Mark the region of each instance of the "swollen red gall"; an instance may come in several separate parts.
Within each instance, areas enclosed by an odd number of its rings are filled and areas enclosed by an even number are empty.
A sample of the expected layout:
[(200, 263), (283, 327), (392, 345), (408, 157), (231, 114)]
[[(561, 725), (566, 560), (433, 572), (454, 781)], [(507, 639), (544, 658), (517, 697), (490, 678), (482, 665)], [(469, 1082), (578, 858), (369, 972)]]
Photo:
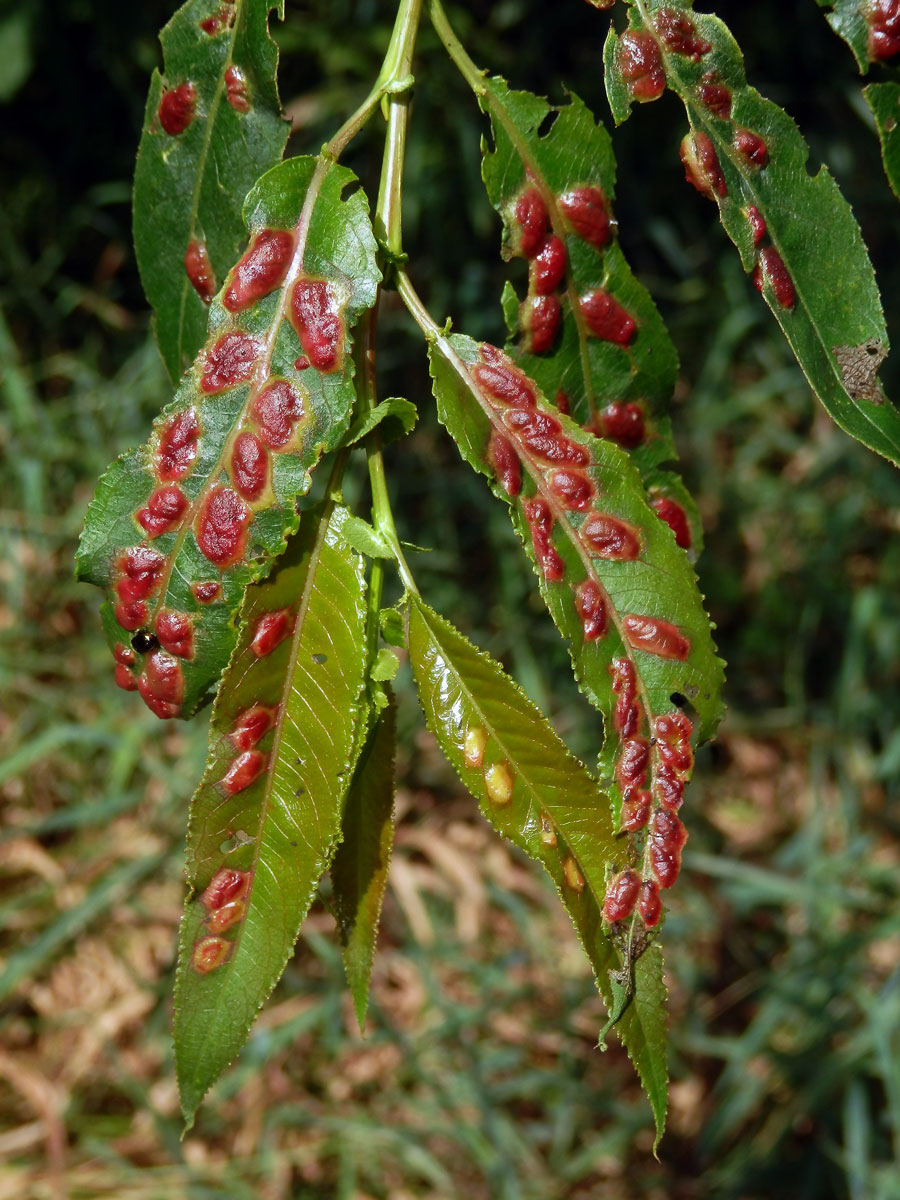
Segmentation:
[(638, 905), (638, 911), (646, 927), (651, 928), (657, 925), (662, 913), (662, 904), (659, 894), (659, 888), (655, 881), (651, 880), (642, 881)]
[(243, 72), (238, 66), (231, 64), (225, 72), (226, 95), (228, 102), (234, 110), (240, 113), (248, 113), (250, 106), (247, 89), (247, 82)]
[(546, 295), (553, 292), (565, 278), (567, 260), (565, 247), (561, 239), (555, 235), (550, 235), (531, 262), (530, 277), (535, 292), (539, 295)]
[(262, 774), (266, 766), (267, 756), (258, 750), (248, 750), (239, 754), (232, 763), (227, 773), (220, 782), (223, 789), (228, 795), (234, 795), (246, 789)]
[(222, 302), (225, 308), (234, 313), (245, 310), (273, 291), (282, 283), (291, 261), (294, 247), (294, 235), (288, 230), (264, 229), (255, 234), (247, 250), (227, 276)]
[(201, 903), (211, 912), (234, 900), (244, 897), (249, 889), (251, 875), (249, 871), (244, 871), (223, 867), (218, 870), (200, 897)]
[(155, 715), (163, 719), (172, 719), (180, 714), (184, 693), (184, 680), (181, 666), (176, 659), (161, 651), (155, 651), (145, 659), (143, 669), (138, 679), (138, 688), (145, 703)]
[(302, 347), (313, 366), (323, 372), (332, 372), (340, 366), (345, 332), (341, 308), (332, 286), (328, 281), (320, 279), (301, 278), (294, 286), (291, 299), (290, 316)]
[(697, 94), (700, 101), (713, 115), (723, 120), (727, 119), (731, 116), (732, 96), (731, 90), (720, 81), (715, 73), (711, 72), (703, 76), (697, 86)]
[(232, 943), (220, 936), (208, 936), (197, 943), (194, 947), (191, 960), (194, 968), (199, 974), (208, 974), (223, 964), (229, 956)]
[(488, 446), (488, 459), (505, 491), (509, 496), (514, 497), (520, 494), (522, 486), (522, 473), (521, 462), (512, 444), (508, 439), (492, 430)]
[(169, 481), (181, 479), (189, 472), (197, 454), (200, 428), (196, 412), (192, 407), (172, 416), (160, 434), (155, 457), (156, 473), (161, 481)]
[(280, 450), (291, 440), (296, 424), (305, 414), (303, 399), (295, 386), (286, 379), (276, 379), (269, 382), (255, 397), (251, 405), (250, 417), (258, 426), (261, 440), (272, 449)]
[(246, 500), (253, 501), (259, 498), (267, 484), (269, 471), (269, 456), (260, 439), (253, 434), (245, 431), (239, 434), (233, 444), (230, 463), (232, 481), (238, 493)]
[(792, 309), (796, 300), (794, 284), (779, 252), (772, 245), (761, 249), (758, 265), (754, 273), (754, 286), (762, 292), (764, 278), (768, 282), (777, 301), (783, 308)]
[(195, 525), (195, 534), (198, 546), (207, 559), (219, 567), (228, 567), (243, 556), (247, 536), (250, 514), (245, 503), (233, 489), (219, 485), (211, 490), (204, 501)]
[(767, 144), (760, 136), (745, 128), (736, 126), (733, 136), (733, 145), (749, 164), (760, 168), (767, 165), (769, 156)]
[(489, 397), (515, 407), (533, 408), (537, 400), (533, 385), (513, 364), (507, 356), (486, 342), (481, 348), (482, 363), (475, 365), (472, 369), (472, 375)]
[(555, 294), (540, 296), (533, 296), (523, 303), (520, 312), (520, 320), (527, 334), (527, 346), (533, 354), (543, 354), (551, 350), (555, 342), (560, 325), (561, 311), (560, 301)]
[(701, 130), (684, 136), (680, 149), (680, 156), (685, 169), (685, 178), (703, 195), (715, 201), (716, 196), (723, 197), (727, 196), (727, 184), (713, 143), (709, 136)]
[(676, 626), (660, 619), (632, 614), (625, 614), (622, 624), (625, 636), (630, 645), (635, 648), (664, 658), (686, 660), (690, 652), (690, 642), (679, 630)]
[(584, 240), (598, 248), (604, 247), (610, 239), (610, 219), (604, 194), (600, 188), (587, 186), (570, 190), (560, 196), (558, 202), (560, 208), (573, 232)]
[(605, 601), (599, 586), (592, 580), (585, 580), (576, 588), (574, 600), (576, 611), (582, 623), (585, 641), (594, 641), (605, 636), (607, 629), (607, 614)]
[(762, 242), (765, 237), (767, 230), (766, 222), (756, 206), (750, 205), (745, 212), (750, 225), (754, 245), (758, 247)]
[(523, 511), (531, 529), (534, 552), (545, 578), (549, 581), (557, 582), (563, 579), (565, 572), (564, 563), (554, 546), (551, 538), (554, 519), (549, 506), (543, 498), (535, 498), (523, 504)]
[(633, 449), (645, 441), (646, 433), (644, 413), (640, 405), (633, 402), (614, 402), (598, 413), (598, 424), (601, 435), (626, 449)]
[(655, 20), (656, 29), (663, 42), (670, 51), (688, 56), (696, 62), (711, 50), (711, 44), (698, 35), (693, 21), (682, 11), (664, 8), (657, 12)]
[(591, 513), (580, 529), (581, 538), (595, 555), (608, 560), (634, 560), (639, 556), (641, 548), (640, 538), (637, 532), (631, 525), (607, 514)]
[(194, 239), (188, 244), (184, 258), (184, 267), (190, 283), (205, 305), (210, 303), (217, 289), (214, 274), (205, 243)]
[(156, 489), (150, 496), (146, 507), (140, 509), (136, 515), (137, 522), (151, 538), (155, 538), (170, 530), (180, 523), (182, 515), (188, 506), (187, 498), (176, 485), (172, 484)]
[(194, 625), (192, 618), (185, 613), (164, 609), (158, 614), (155, 625), (155, 632), (162, 648), (177, 657), (190, 658), (193, 654)]
[(638, 899), (641, 881), (637, 873), (632, 870), (625, 870), (612, 877), (608, 884), (603, 907), (603, 915), (608, 921), (613, 922), (625, 919), (632, 914)]
[(158, 106), (158, 117), (161, 127), (169, 136), (178, 136), (189, 126), (195, 115), (196, 92), (194, 86), (190, 81), (186, 81), (175, 88), (164, 92)]
[(267, 656), (290, 634), (293, 628), (294, 618), (290, 608), (262, 614), (257, 620), (254, 626), (250, 646), (253, 653), (259, 658)]
[(678, 503), (668, 497), (658, 496), (650, 501), (651, 506), (660, 518), (670, 527), (675, 537), (676, 544), (683, 549), (690, 549), (692, 542), (691, 532), (686, 512)]
[(518, 229), (518, 251), (527, 258), (533, 257), (541, 247), (547, 234), (548, 216), (546, 205), (538, 190), (529, 186), (516, 201), (514, 211), (515, 219)]
[(579, 306), (589, 333), (594, 336), (624, 346), (628, 345), (635, 334), (636, 324), (633, 317), (608, 293), (601, 288), (582, 295), (579, 299)]
[(653, 35), (645, 31), (630, 31), (623, 34), (619, 40), (617, 59), (619, 70), (632, 96), (641, 103), (657, 99), (665, 89), (666, 83), (658, 44)]
[(261, 705), (254, 705), (242, 711), (236, 719), (228, 735), (232, 743), (239, 752), (251, 749), (257, 745), (273, 725), (276, 711), (269, 707)]
[(260, 348), (259, 343), (248, 336), (236, 331), (223, 334), (206, 352), (203, 363), (200, 385), (202, 391), (208, 394), (215, 394), (247, 381), (251, 376)]

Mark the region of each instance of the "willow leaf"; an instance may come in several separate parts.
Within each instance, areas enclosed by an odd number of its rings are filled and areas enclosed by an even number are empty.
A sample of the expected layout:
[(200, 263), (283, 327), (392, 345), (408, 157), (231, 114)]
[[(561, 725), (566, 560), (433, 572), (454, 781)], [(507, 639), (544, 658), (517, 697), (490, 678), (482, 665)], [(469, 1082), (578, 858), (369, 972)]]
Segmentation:
[[(629, 848), (628, 903), (616, 904), (616, 920), (629, 918), (635, 931), (638, 878), (652, 881), (652, 894), (641, 900), (640, 919), (652, 927), (663, 912), (659, 891), (674, 885), (687, 832), (677, 816), (693, 766), (693, 743), (712, 735), (721, 716), (722, 665), (716, 654), (691, 565), (669, 529), (649, 506), (638, 471), (621, 448), (594, 437), (554, 410), (513, 362), (493, 347), (429, 331), (431, 366), (439, 414), (469, 465), (487, 476), (496, 495), (507, 500), (516, 529), (537, 572), (543, 599), (569, 646), (578, 685), (603, 714), (606, 734), (600, 757), (601, 783), (609, 790), (617, 826)], [(694, 724), (682, 709), (690, 703), (697, 716)]]
[(869, 40), (869, 26), (866, 20), (860, 0), (816, 0), (819, 7), (829, 10), (826, 19), (834, 31), (845, 40), (853, 53), (861, 74), (867, 71), (870, 63)]
[[(677, 355), (651, 297), (630, 271), (618, 245), (614, 215), (615, 162), (609, 135), (575, 94), (559, 109), (529, 92), (510, 90), (503, 78), (487, 77), (479, 98), (483, 109), (492, 117), (495, 150), (484, 143), (482, 172), (491, 202), (504, 220), (504, 257), (523, 256), (531, 260), (528, 296), (507, 311), (513, 318), (513, 332), (522, 334), (509, 349), (516, 362), (582, 426), (628, 445), (642, 470), (676, 457), (664, 411), (677, 378)], [(616, 340), (595, 334), (581, 302), (599, 290), (612, 298), (631, 322), (631, 333)], [(540, 295), (560, 301), (559, 332), (546, 351), (535, 352), (527, 329), (529, 306)], [(603, 411), (610, 405), (637, 404), (645, 436), (624, 434), (612, 421), (606, 430)], [(547, 242), (556, 237), (555, 257), (541, 269), (540, 244), (546, 233)], [(564, 271), (557, 286), (548, 287), (558, 273)], [(554, 118), (548, 132), (542, 133), (550, 116)]]
[(900, 85), (894, 81), (870, 85), (863, 89), (863, 94), (874, 118), (881, 146), (885, 171), (894, 194), (900, 199), (900, 127)]
[(360, 1029), (364, 1028), (368, 1005), (369, 985), (382, 904), (387, 881), (394, 836), (393, 811), (395, 788), (396, 704), (388, 684), (385, 691), (388, 702), (376, 716), (356, 765), (342, 817), (342, 840), (330, 868), (346, 973)]
[(777, 319), (810, 384), (835, 422), (849, 434), (895, 463), (900, 463), (900, 413), (884, 399), (876, 371), (889, 346), (873, 271), (853, 213), (825, 166), (814, 177), (807, 172), (808, 147), (791, 118), (747, 84), (740, 50), (724, 24), (715, 16), (692, 13), (691, 3), (631, 0), (631, 31), (619, 39), (611, 31), (605, 53), (607, 93), (617, 123), (627, 118), (634, 95), (651, 100), (668, 84), (683, 100), (692, 130), (681, 147), (692, 182), (718, 204), (721, 220)]
[(658, 1137), (664, 1128), (666, 1104), (665, 1020), (660, 957), (654, 946), (625, 967), (602, 914), (609, 872), (623, 865), (625, 849), (614, 835), (608, 804), (585, 767), (570, 754), (544, 717), (495, 661), (475, 647), (457, 630), (415, 596), (410, 601), (408, 627), (410, 661), (427, 723), (447, 758), (494, 828), (546, 868), (573, 922), (607, 1006), (612, 1009), (618, 983), (624, 971), (626, 990), (634, 989), (616, 1027), (632, 1059), (653, 1107)]
[(290, 159), (263, 176), (246, 200), (245, 214), (251, 243), (211, 306), (207, 342), (144, 445), (121, 456), (103, 476), (87, 515), (78, 555), (78, 576), (108, 589), (103, 621), (117, 660), (116, 681), (127, 690), (137, 689), (159, 717), (190, 716), (208, 697), (235, 641), (234, 615), (248, 583), (265, 575), (298, 521), (294, 501), (310, 488), (310, 472), (323, 452), (334, 448), (347, 430), (355, 398), (350, 332), (360, 313), (373, 305), (380, 277), (365, 196), (361, 189), (342, 200), (343, 190), (356, 181), (350, 170), (310, 157)]
[(176, 383), (205, 340), (209, 302), (240, 253), (246, 232), (240, 213), (245, 196), (258, 178), (281, 160), (290, 128), (282, 117), (276, 82), (278, 51), (268, 33), (268, 13), (275, 8), (283, 20), (284, 0), (187, 0), (161, 32), (165, 71), (152, 74), (134, 180), (134, 235), (136, 255), (144, 290), (155, 313), (156, 338), (171, 378)]
[(203, 1095), (239, 1050), (258, 1011), (282, 973), (321, 875), (328, 867), (339, 839), (365, 665), (365, 613), (363, 564), (341, 538), (345, 509), (310, 513), (270, 578), (247, 591), (240, 636), (213, 710), (208, 766), (191, 806), (186, 865), (192, 890), (183, 918), (176, 992), (175, 1041), (177, 1071), (185, 1119), (190, 1123)]

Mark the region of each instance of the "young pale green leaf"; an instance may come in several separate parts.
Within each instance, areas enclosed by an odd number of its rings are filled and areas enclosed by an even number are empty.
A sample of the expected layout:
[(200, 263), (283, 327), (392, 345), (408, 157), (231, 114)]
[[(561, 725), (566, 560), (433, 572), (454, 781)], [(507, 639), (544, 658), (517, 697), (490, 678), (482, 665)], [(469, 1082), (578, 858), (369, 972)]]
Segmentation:
[(248, 583), (265, 575), (298, 522), (295, 500), (310, 488), (310, 472), (323, 452), (334, 448), (346, 432), (355, 400), (350, 331), (361, 313), (373, 305), (380, 277), (365, 195), (360, 189), (344, 200), (342, 192), (357, 180), (350, 171), (319, 158), (294, 158), (266, 173), (247, 198), (245, 216), (251, 235), (249, 248), (227, 277), (211, 308), (207, 342), (145, 444), (118, 459), (102, 478), (87, 515), (77, 559), (78, 576), (108, 589), (102, 619), (116, 658), (116, 681), (126, 690), (137, 690), (159, 717), (189, 716), (208, 698), (235, 642), (234, 615)]
[(610, 872), (628, 865), (628, 846), (615, 837), (608, 804), (585, 767), (571, 755), (541, 713), (495, 661), (472, 645), (464, 636), (417, 597), (410, 598), (408, 636), (410, 660), (425, 716), (445, 755), (492, 825), (513, 843), (543, 865), (551, 877), (575, 927), (607, 1006), (612, 1009), (617, 987), (634, 992), (616, 1027), (630, 1054), (653, 1107), (658, 1136), (663, 1132), (666, 1104), (665, 1017), (661, 985), (661, 958), (654, 947), (641, 954), (645, 940), (624, 942), (625, 962), (602, 911)]
[(143, 288), (154, 311), (157, 341), (172, 380), (176, 383), (205, 341), (209, 303), (238, 257), (246, 235), (241, 211), (245, 196), (258, 178), (281, 160), (290, 127), (282, 117), (276, 82), (278, 51), (268, 32), (268, 16), (274, 8), (283, 20), (284, 0), (187, 0), (161, 32), (165, 71), (152, 74), (134, 180), (134, 242)]
[[(522, 299), (507, 291), (504, 306), (514, 338), (507, 350), (547, 396), (585, 428), (627, 447), (643, 472), (676, 457), (665, 409), (677, 378), (677, 354), (651, 297), (630, 271), (618, 245), (613, 211), (615, 163), (609, 135), (577, 96), (558, 109), (528, 92), (510, 90), (503, 78), (487, 77), (478, 99), (493, 121), (494, 150), (484, 141), (482, 172), (491, 202), (504, 220), (504, 258), (523, 257), (529, 261), (529, 293)], [(559, 316), (543, 332), (529, 329), (546, 305)]]
[(175, 1053), (184, 1116), (190, 1123), (203, 1095), (239, 1050), (258, 1011), (282, 973), (321, 875), (328, 867), (339, 840), (364, 678), (366, 617), (362, 560), (344, 543), (341, 533), (347, 512), (329, 507), (310, 512), (269, 579), (247, 590), (240, 635), (213, 709), (207, 770), (192, 802), (187, 849), (187, 870), (192, 889), (183, 918), (176, 992)]
[(363, 414), (354, 422), (344, 443), (348, 445), (358, 442), (377, 427), (381, 426), (383, 443), (393, 441), (411, 432), (418, 420), (418, 411), (415, 405), (402, 397), (390, 397), (377, 404), (374, 409)]
[(392, 552), (382, 535), (374, 528), (372, 524), (362, 518), (354, 516), (349, 518), (346, 524), (345, 537), (351, 547), (360, 553), (375, 558), (392, 558)]
[(881, 146), (885, 171), (894, 194), (900, 199), (900, 84), (893, 82), (868, 85), (862, 92), (874, 117)]
[(847, 42), (856, 60), (861, 74), (867, 72), (870, 62), (869, 29), (860, 0), (816, 0), (819, 7), (828, 10), (827, 21), (834, 31)]
[(394, 837), (393, 808), (395, 789), (396, 703), (388, 685), (384, 690), (388, 701), (375, 718), (356, 765), (342, 816), (342, 840), (330, 868), (346, 973), (360, 1029), (364, 1029), (368, 1003), (369, 985), (382, 904), (387, 881)]
[(689, 181), (718, 204), (722, 223), (781, 326), (810, 384), (835, 422), (851, 436), (896, 463), (900, 463), (900, 412), (884, 398), (876, 371), (889, 346), (874, 274), (855, 218), (826, 167), (813, 176), (807, 172), (808, 147), (790, 117), (747, 84), (740, 50), (724, 24), (714, 16), (693, 13), (690, 2), (630, 0), (631, 29), (620, 38), (610, 32), (605, 53), (607, 91), (616, 122), (626, 119), (633, 99), (654, 99), (668, 84), (684, 102), (691, 128), (681, 147)]

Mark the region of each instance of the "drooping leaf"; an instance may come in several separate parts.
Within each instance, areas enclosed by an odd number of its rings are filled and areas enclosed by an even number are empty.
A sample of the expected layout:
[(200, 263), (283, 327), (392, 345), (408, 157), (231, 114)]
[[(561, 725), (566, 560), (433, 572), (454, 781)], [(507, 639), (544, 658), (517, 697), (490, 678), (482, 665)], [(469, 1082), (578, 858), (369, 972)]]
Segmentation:
[[(679, 872), (686, 831), (677, 815), (693, 765), (692, 742), (711, 737), (721, 716), (722, 662), (717, 658), (692, 567), (670, 530), (649, 506), (638, 471), (621, 447), (592, 436), (548, 405), (533, 383), (494, 347), (430, 330), (430, 358), (439, 414), (469, 465), (487, 476), (495, 494), (509, 502), (513, 523), (536, 570), (545, 604), (568, 644), (579, 686), (603, 714), (606, 735), (600, 757), (601, 782), (610, 792), (617, 829), (628, 834), (644, 880), (654, 873), (660, 889), (672, 886)], [(648, 924), (658, 922), (662, 906), (656, 887)], [(689, 704), (697, 714), (694, 724), (682, 709)]]
[(661, 958), (655, 946), (647, 950), (635, 939), (618, 948), (602, 915), (608, 875), (629, 865), (629, 846), (615, 837), (608, 804), (585, 767), (571, 755), (544, 717), (495, 661), (482, 652), (417, 597), (410, 598), (408, 636), (410, 660), (426, 720), (452, 766), (491, 824), (514, 844), (542, 864), (551, 877), (575, 927), (608, 1008), (615, 1000), (614, 972), (626, 991), (634, 990), (615, 1027), (633, 1060), (653, 1108), (658, 1136), (663, 1132), (666, 1106), (666, 1064), (664, 994), (661, 981)]
[(835, 422), (853, 437), (894, 462), (900, 464), (900, 412), (883, 397), (876, 371), (889, 346), (873, 270), (852, 211), (825, 166), (814, 176), (807, 172), (808, 147), (790, 117), (747, 84), (740, 50), (725, 25), (715, 16), (693, 13), (690, 2), (629, 0), (631, 29), (620, 37), (610, 31), (605, 48), (606, 90), (617, 124), (627, 118), (633, 99), (654, 100), (668, 85), (683, 99), (691, 129), (681, 148), (690, 181), (718, 204), (722, 223), (782, 328), (810, 384)]
[(393, 810), (395, 788), (396, 704), (388, 684), (385, 690), (388, 702), (375, 718), (356, 765), (342, 816), (342, 839), (330, 869), (343, 951), (345, 969), (360, 1029), (364, 1028), (368, 1004), (369, 984), (382, 904), (387, 881), (394, 837)]
[[(575, 94), (559, 109), (529, 92), (511, 91), (503, 79), (487, 77), (478, 99), (492, 119), (494, 150), (483, 143), (483, 176), (491, 201), (504, 220), (504, 257), (522, 256), (529, 261), (528, 293), (521, 300), (508, 283), (503, 302), (512, 336), (507, 351), (561, 411), (569, 413), (583, 427), (628, 449), (665, 518), (679, 529), (679, 543), (699, 554), (703, 542), (699, 516), (678, 476), (659, 467), (676, 456), (666, 409), (677, 378), (678, 356), (652, 298), (630, 271), (619, 247), (614, 213), (615, 161), (609, 135)], [(549, 304), (551, 313), (557, 311), (556, 331), (542, 350), (528, 327), (541, 305)]]
[[(571, 93), (568, 103), (554, 110), (545, 99), (509, 88), (502, 78), (486, 77), (480, 103), (493, 120), (494, 151), (484, 141), (482, 171), (489, 197), (504, 221), (504, 257), (524, 256), (530, 263), (528, 295), (517, 299), (512, 331), (519, 335), (509, 352), (546, 395), (584, 427), (604, 435), (603, 411), (611, 404), (639, 404), (646, 436), (629, 436), (616, 429), (607, 435), (634, 450), (634, 458), (644, 470), (676, 457), (664, 413), (677, 376), (677, 356), (653, 300), (633, 276), (619, 249), (613, 212), (615, 164), (609, 135), (578, 97)], [(559, 304), (557, 328), (545, 350), (536, 350), (527, 326), (532, 306), (546, 298)], [(623, 310), (616, 322), (609, 312), (607, 338), (595, 333), (584, 302), (601, 291)], [(541, 132), (551, 114), (554, 120), (546, 134)]]
[(108, 589), (102, 619), (117, 660), (116, 680), (126, 690), (138, 690), (157, 716), (190, 716), (208, 697), (235, 641), (234, 615), (248, 583), (264, 575), (298, 521), (294, 501), (310, 487), (310, 472), (323, 452), (334, 448), (346, 432), (355, 400), (350, 331), (361, 312), (373, 305), (380, 277), (365, 196), (360, 189), (344, 200), (341, 193), (356, 180), (350, 171), (322, 159), (293, 158), (264, 175), (248, 197), (244, 215), (251, 233), (250, 245), (212, 304), (207, 343), (154, 427), (151, 441), (119, 458), (103, 476), (87, 515), (78, 555), (78, 576)]
[(862, 92), (874, 117), (881, 146), (885, 171), (894, 194), (900, 199), (900, 127), (900, 84), (893, 82), (868, 85)]
[(192, 890), (183, 918), (176, 992), (175, 1035), (176, 1063), (184, 1115), (189, 1123), (205, 1092), (238, 1052), (259, 1009), (281, 975), (322, 874), (328, 867), (340, 837), (342, 807), (347, 788), (364, 673), (366, 644), (363, 563), (340, 536), (347, 512), (329, 507), (322, 513), (311, 510), (269, 579), (247, 590), (240, 636), (213, 709), (207, 770), (192, 802), (186, 865)]
[(285, 0), (187, 0), (159, 35), (164, 53), (164, 72), (153, 71), (134, 180), (134, 242), (143, 288), (154, 311), (157, 340), (171, 378), (176, 383), (205, 341), (209, 303), (240, 254), (247, 233), (241, 215), (244, 198), (258, 178), (281, 160), (290, 127), (282, 117), (276, 82), (278, 51), (268, 32), (268, 17), (273, 8), (283, 20)]
[(816, 0), (819, 7), (828, 10), (826, 18), (828, 23), (837, 34), (845, 40), (853, 53), (862, 75), (868, 70), (870, 59), (868, 39), (869, 35), (869, 26), (866, 20), (860, 0)]

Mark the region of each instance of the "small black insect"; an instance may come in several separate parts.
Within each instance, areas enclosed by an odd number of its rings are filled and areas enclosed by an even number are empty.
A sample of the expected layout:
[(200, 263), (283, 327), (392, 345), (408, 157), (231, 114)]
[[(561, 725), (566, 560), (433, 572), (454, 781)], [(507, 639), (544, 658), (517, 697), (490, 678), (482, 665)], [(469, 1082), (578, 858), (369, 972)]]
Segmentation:
[(131, 638), (131, 644), (134, 650), (140, 653), (146, 653), (159, 647), (159, 642), (155, 634), (149, 633), (144, 630), (140, 630)]

